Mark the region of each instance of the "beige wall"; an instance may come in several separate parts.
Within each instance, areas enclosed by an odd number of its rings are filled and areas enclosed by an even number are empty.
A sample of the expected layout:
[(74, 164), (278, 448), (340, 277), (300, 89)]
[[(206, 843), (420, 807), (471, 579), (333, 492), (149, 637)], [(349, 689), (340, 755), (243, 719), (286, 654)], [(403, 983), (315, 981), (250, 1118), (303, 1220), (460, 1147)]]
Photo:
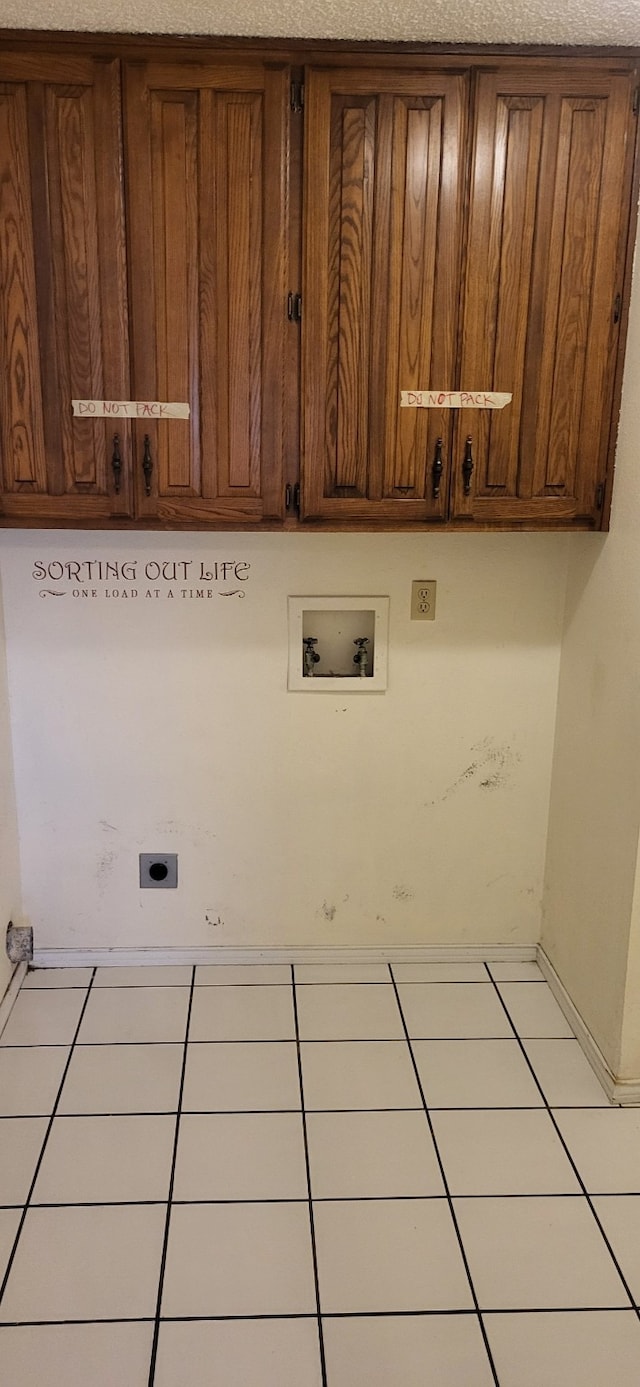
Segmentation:
[(6, 928), (10, 918), (18, 924), (20, 907), (18, 844), (12, 756), (10, 733), (10, 718), (8, 697), (1, 595), (0, 596), (0, 999), (10, 979), (12, 968), (6, 956), (5, 947)]
[[(571, 544), (559, 693), (542, 940), (563, 981), (614, 1072), (623, 1077), (640, 1077), (640, 1027), (637, 1018), (640, 983), (638, 882), (636, 876), (640, 822), (640, 469), (637, 461), (640, 418), (640, 278), (636, 275), (631, 314), (611, 528), (608, 537), (576, 536)], [(634, 920), (633, 961), (629, 957)]]
[[(6, 536), (2, 555), (26, 912), (40, 948), (96, 946), (325, 946), (535, 942), (538, 936), (568, 539), (565, 535), (100, 535), (15, 532)], [(287, 693), (287, 594), (390, 595), (389, 689), (382, 695)], [(232, 558), (251, 563), (243, 597), (182, 598), (182, 584), (137, 582), (137, 599), (106, 597), (119, 584), (94, 582), (95, 597), (73, 597), (74, 583), (33, 579), (34, 563), (93, 558), (153, 563), (166, 558), (198, 566)], [(176, 892), (139, 891), (136, 866), (139, 851), (179, 852), (180, 885)], [(409, 621), (410, 581), (417, 576), (438, 580), (438, 614), (434, 624)], [(45, 586), (66, 595), (40, 597)]]

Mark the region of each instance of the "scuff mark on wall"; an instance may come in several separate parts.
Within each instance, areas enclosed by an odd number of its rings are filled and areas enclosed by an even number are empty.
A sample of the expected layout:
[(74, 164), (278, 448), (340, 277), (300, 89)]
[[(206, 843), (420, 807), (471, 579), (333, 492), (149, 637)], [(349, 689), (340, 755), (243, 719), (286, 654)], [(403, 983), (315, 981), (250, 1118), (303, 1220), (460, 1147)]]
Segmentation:
[(99, 895), (102, 896), (107, 888), (109, 877), (113, 869), (117, 854), (114, 850), (108, 850), (101, 854), (97, 861), (96, 870), (96, 876)]
[(475, 784), (481, 790), (490, 792), (501, 789), (506, 789), (510, 784), (516, 767), (522, 760), (520, 753), (508, 744), (499, 744), (489, 737), (471, 746), (471, 754), (476, 753), (473, 759), (441, 796), (429, 802), (428, 807), (445, 802), (467, 784)]
[(103, 831), (116, 832), (118, 831), (116, 827), (105, 820), (101, 818), (100, 825)]
[(116, 855), (115, 851), (109, 850), (99, 856), (97, 867), (97, 875), (98, 879), (105, 877), (112, 870)]
[(325, 900), (317, 913), (321, 914), (324, 919), (329, 922), (333, 921), (336, 914), (337, 907), (334, 905), (329, 905)]
[(194, 823), (186, 821), (167, 819), (168, 820), (157, 821), (154, 826), (154, 831), (158, 833), (173, 837), (180, 835), (186, 838), (192, 838), (197, 847), (197, 839), (214, 839), (218, 835), (201, 823)]
[(392, 894), (395, 900), (402, 901), (409, 901), (414, 899), (414, 891), (412, 888), (399, 884), (393, 887)]

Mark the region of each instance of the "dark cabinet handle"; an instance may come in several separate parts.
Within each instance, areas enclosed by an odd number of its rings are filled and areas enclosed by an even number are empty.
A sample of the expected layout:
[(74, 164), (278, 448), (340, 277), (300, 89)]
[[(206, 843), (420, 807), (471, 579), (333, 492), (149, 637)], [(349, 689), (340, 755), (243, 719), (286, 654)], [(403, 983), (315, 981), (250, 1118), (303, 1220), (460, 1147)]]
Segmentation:
[(144, 435), (144, 449), (142, 466), (145, 482), (145, 493), (148, 498), (151, 494), (151, 479), (153, 468), (153, 463), (151, 455), (150, 439), (149, 435)]
[(433, 495), (434, 500), (439, 499), (441, 481), (443, 469), (442, 455), (443, 439), (438, 437), (435, 444), (434, 459), (432, 467)]
[(114, 490), (117, 496), (120, 492), (121, 483), (122, 463), (120, 449), (120, 438), (119, 434), (115, 434), (113, 439), (112, 467), (114, 479)]
[(468, 436), (466, 440), (464, 457), (462, 465), (462, 469), (464, 485), (464, 495), (467, 496), (471, 493), (471, 479), (474, 468), (472, 449), (472, 437)]

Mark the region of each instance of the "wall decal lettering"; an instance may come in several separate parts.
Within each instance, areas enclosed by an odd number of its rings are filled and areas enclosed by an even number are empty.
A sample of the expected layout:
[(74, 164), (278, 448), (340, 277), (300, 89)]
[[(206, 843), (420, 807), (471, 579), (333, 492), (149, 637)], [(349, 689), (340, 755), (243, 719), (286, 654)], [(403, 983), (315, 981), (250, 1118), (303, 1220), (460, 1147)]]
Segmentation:
[(77, 559), (33, 560), (31, 574), (32, 581), (38, 585), (39, 598), (103, 599), (112, 601), (151, 600), (211, 600), (217, 597), (246, 598), (246, 589), (228, 584), (247, 584), (250, 577), (250, 563), (243, 560), (202, 560), (169, 558), (149, 559)]

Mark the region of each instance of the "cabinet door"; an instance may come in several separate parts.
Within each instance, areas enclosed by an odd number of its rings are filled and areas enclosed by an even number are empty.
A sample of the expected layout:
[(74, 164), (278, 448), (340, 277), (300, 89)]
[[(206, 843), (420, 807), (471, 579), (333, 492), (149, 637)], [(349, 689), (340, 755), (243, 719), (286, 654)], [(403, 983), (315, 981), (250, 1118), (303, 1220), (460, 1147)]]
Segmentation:
[(463, 74), (380, 70), (313, 70), (307, 76), (305, 90), (304, 274), (302, 299), (303, 381), (301, 516), (343, 521), (416, 522), (446, 518), (451, 429), (451, 411), (400, 408), (400, 391), (451, 390), (455, 385), (466, 80)]
[[(137, 400), (189, 404), (190, 418), (135, 423), (137, 515), (172, 523), (247, 523), (284, 514), (283, 448), (284, 326), (286, 321), (285, 234), (286, 140), (289, 83), (286, 70), (259, 63), (243, 66), (232, 62), (127, 65), (126, 106), (134, 391)], [(147, 474), (143, 469), (146, 436)]]
[[(507, 391), (514, 397), (502, 411), (461, 410), (453, 474), (452, 515), (477, 521), (533, 524), (600, 524), (601, 487), (607, 471), (618, 327), (614, 301), (621, 290), (630, 187), (632, 107), (631, 78), (596, 67), (577, 71), (555, 65), (554, 71), (511, 67), (479, 76), (478, 83), (460, 386), (465, 391)], [(468, 439), (474, 470), (464, 478), (463, 464)]]
[[(85, 57), (54, 57), (4, 54), (0, 58), (0, 517), (10, 521), (97, 523), (113, 515), (130, 513), (127, 473), (128, 425), (72, 415), (72, 400), (121, 399), (128, 397), (127, 311), (121, 166), (119, 64)], [(121, 469), (112, 469), (115, 431), (119, 434)]]

